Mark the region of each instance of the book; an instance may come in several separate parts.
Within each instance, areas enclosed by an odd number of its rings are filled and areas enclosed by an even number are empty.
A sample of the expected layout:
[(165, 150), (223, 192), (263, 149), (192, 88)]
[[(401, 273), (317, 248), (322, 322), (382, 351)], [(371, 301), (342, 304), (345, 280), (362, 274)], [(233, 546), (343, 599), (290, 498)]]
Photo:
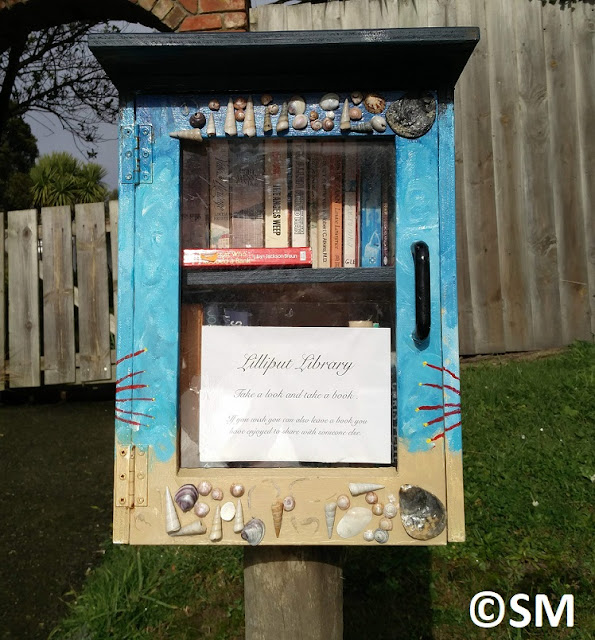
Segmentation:
[(206, 148), (202, 145), (184, 142), (182, 145), (181, 208), (180, 234), (182, 247), (209, 247), (209, 208), (208, 204), (209, 194), (209, 168)]
[(343, 267), (354, 267), (359, 266), (359, 224), (357, 182), (358, 177), (357, 156), (357, 146), (354, 144), (350, 144), (345, 152), (344, 163), (345, 170), (344, 183), (343, 224)]
[(308, 183), (308, 221), (310, 244), (312, 251), (312, 264), (313, 268), (318, 268), (319, 264), (318, 255), (318, 215), (319, 193), (318, 171), (319, 163), (319, 153), (320, 143), (312, 141), (307, 143), (307, 161)]
[(265, 200), (265, 226), (264, 241), (265, 247), (287, 247), (290, 243), (288, 200), (288, 189), (287, 144), (287, 140), (265, 140), (264, 145), (264, 178)]
[(331, 143), (331, 153), (329, 166), (330, 170), (330, 205), (329, 209), (330, 221), (330, 267), (343, 267), (343, 147), (343, 143)]
[[(211, 179), (210, 200), (210, 248), (224, 248), (230, 246), (230, 178), (229, 155), (229, 143), (225, 140), (218, 140), (210, 143), (209, 148), (209, 174)], [(199, 246), (195, 244), (189, 246)]]
[(183, 266), (188, 267), (214, 268), (246, 266), (312, 266), (312, 253), (310, 247), (287, 247), (285, 248), (240, 248), (218, 249), (184, 249), (183, 254)]
[(395, 242), (394, 231), (394, 182), (395, 174), (393, 160), (393, 148), (383, 144), (382, 154), (381, 177), (382, 182), (381, 189), (381, 246), (382, 266), (390, 266), (394, 265), (394, 246)]
[(380, 173), (382, 156), (377, 153), (377, 149), (368, 144), (365, 155), (360, 155), (361, 160), (360, 167), (360, 205), (361, 209), (360, 238), (360, 267), (381, 267), (381, 236), (382, 232), (381, 213), (381, 184)]
[(264, 162), (262, 141), (237, 140), (230, 147), (230, 199), (231, 239), (230, 246), (236, 248), (264, 247)]
[(331, 230), (330, 207), (330, 165), (329, 167), (330, 153), (328, 143), (320, 143), (320, 150), (318, 154), (318, 164), (317, 179), (315, 187), (318, 218), (317, 224), (318, 242), (318, 268), (330, 268), (331, 264)]
[(308, 218), (307, 214), (308, 198), (307, 165), (307, 157), (306, 153), (307, 145), (306, 141), (302, 140), (293, 140), (291, 145), (292, 155), (292, 196), (291, 219), (291, 246), (298, 247), (308, 245)]

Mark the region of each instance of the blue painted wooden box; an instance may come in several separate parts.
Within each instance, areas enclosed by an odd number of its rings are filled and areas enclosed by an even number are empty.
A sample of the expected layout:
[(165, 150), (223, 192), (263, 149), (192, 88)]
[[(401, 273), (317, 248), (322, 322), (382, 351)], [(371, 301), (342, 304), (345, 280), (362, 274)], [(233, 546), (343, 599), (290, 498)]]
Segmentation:
[[(136, 544), (425, 544), (464, 540), (456, 279), (453, 87), (479, 37), (472, 27), (344, 31), (92, 36), (88, 44), (120, 91), (120, 164), (114, 540)], [(293, 349), (302, 336), (326, 336), (334, 351), (373, 347), (374, 339), (350, 320), (383, 326), (390, 345), (377, 360), (384, 369), (381, 410), (389, 418), (369, 425), (370, 433), (384, 435), (381, 457), (366, 457), (366, 432), (359, 432), (362, 453), (340, 456), (328, 446), (305, 445), (307, 453), (292, 454), (291, 437), (271, 443), (282, 459), (265, 452), (267, 433), (261, 431), (262, 457), (248, 453), (208, 458), (203, 447), (207, 431), (219, 442), (227, 396), (211, 394), (210, 379), (239, 353), (224, 345), (251, 336)], [(228, 246), (245, 249), (234, 257), (249, 262), (232, 268), (221, 262)], [(376, 417), (375, 389), (358, 408)], [(282, 262), (309, 260), (312, 250), (313, 266), (265, 263), (272, 255)], [(289, 422), (291, 413), (282, 400), (274, 406)], [(337, 447), (346, 447), (347, 432), (335, 431)], [(249, 322), (260, 327), (231, 327)]]

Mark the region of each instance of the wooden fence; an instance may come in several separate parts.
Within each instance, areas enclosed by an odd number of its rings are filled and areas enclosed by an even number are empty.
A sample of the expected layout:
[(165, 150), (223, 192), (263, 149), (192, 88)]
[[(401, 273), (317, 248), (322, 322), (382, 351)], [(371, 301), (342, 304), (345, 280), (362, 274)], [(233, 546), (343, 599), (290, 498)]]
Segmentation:
[[(71, 207), (42, 208), (40, 215), (36, 210), (14, 211), (0, 214), (0, 255), (7, 254), (7, 260), (0, 261), (0, 388), (38, 387), (42, 384), (65, 384), (115, 380), (115, 305), (117, 286), (117, 202), (110, 202), (107, 214), (104, 203), (75, 205), (73, 222)], [(5, 355), (8, 342), (8, 361)], [(8, 314), (4, 308), (7, 300)]]
[[(559, 346), (577, 339), (593, 340), (595, 327), (595, 136), (591, 128), (595, 120), (595, 0), (551, 4), (528, 0), (351, 0), (322, 4), (272, 5), (250, 10), (250, 31), (375, 28), (434, 26), (480, 26), (481, 40), (456, 87), (455, 115), (456, 119), (459, 303), (461, 353), (468, 354), (529, 350)], [(387, 69), (387, 76), (398, 90), (399, 69)], [(328, 91), (333, 89), (330, 73)]]

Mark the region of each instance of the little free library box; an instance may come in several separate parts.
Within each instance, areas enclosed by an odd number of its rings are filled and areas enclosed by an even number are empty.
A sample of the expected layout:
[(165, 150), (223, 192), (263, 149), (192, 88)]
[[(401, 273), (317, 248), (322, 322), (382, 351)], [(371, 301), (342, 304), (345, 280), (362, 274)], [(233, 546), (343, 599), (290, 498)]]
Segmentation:
[(120, 92), (120, 182), (114, 541), (137, 544), (334, 545), (357, 544), (440, 544), (464, 539), (456, 278), (453, 87), (479, 37), (476, 27), (302, 32), (93, 35), (88, 44)]

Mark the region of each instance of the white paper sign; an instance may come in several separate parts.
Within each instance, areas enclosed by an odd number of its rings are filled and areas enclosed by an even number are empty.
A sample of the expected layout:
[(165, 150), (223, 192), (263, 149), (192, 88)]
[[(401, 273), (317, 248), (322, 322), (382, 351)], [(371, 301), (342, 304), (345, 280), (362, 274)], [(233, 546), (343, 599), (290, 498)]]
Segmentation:
[(240, 327), (206, 326), (202, 330), (202, 349), (199, 446), (200, 459), (204, 462), (311, 462), (391, 464), (391, 419), (390, 330), (383, 328), (346, 328)]

